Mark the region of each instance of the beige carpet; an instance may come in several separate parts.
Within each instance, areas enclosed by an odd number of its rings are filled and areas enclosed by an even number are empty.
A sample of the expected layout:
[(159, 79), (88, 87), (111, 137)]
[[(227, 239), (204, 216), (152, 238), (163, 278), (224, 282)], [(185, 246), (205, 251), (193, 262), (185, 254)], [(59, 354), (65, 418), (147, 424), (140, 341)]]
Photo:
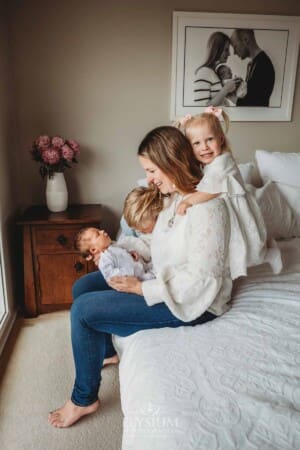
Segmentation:
[(69, 397), (74, 375), (73, 363), (71, 350), (68, 312), (59, 312), (42, 315), (35, 319), (18, 319), (1, 359), (0, 400), (0, 446), (1, 450), (121, 450), (122, 418), (120, 404), (118, 370), (118, 366), (109, 366), (103, 370), (103, 378), (100, 390), (101, 407), (95, 414), (86, 417), (69, 429), (54, 429), (47, 423), (47, 412), (59, 406)]

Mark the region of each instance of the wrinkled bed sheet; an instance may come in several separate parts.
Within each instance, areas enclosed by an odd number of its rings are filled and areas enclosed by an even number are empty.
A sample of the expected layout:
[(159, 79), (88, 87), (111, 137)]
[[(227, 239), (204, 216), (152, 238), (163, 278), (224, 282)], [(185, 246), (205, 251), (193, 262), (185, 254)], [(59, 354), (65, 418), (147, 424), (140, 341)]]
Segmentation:
[(300, 449), (300, 301), (300, 239), (280, 242), (284, 263), (284, 272), (279, 275), (271, 274), (267, 264), (252, 269), (248, 277), (237, 281), (234, 287), (232, 309), (226, 314), (210, 323), (194, 327), (168, 328), (142, 331), (126, 338), (114, 337), (114, 343), (121, 357), (120, 370), (121, 400), (124, 415), (123, 438), (123, 450), (213, 450), (217, 449), (262, 450), (276, 449), (285, 450)]

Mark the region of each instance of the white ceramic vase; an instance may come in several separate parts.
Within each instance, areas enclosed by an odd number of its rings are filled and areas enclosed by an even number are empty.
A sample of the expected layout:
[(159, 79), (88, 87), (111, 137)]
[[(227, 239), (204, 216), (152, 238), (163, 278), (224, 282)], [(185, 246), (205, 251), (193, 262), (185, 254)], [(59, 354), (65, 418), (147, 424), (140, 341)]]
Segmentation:
[(55, 172), (51, 178), (47, 177), (46, 192), (46, 202), (48, 209), (52, 212), (60, 212), (66, 210), (68, 205), (68, 192), (66, 183), (64, 175), (62, 172)]

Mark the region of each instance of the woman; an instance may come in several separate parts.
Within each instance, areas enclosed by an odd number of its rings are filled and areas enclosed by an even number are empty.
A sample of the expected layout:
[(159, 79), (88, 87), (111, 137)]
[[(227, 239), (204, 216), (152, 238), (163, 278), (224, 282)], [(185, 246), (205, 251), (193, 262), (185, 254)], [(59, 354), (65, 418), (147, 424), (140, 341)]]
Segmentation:
[(227, 82), (223, 87), (221, 80), (215, 72), (216, 66), (227, 61), (229, 55), (230, 39), (227, 35), (221, 32), (216, 32), (211, 34), (208, 41), (208, 55), (206, 61), (200, 66), (195, 71), (196, 78), (194, 82), (194, 101), (199, 106), (205, 106), (209, 105), (216, 106), (222, 105), (226, 103), (225, 99), (228, 94), (235, 92), (241, 82), (241, 78), (234, 78)]
[(229, 224), (223, 199), (217, 199), (192, 207), (185, 216), (176, 215), (176, 208), (185, 195), (193, 192), (201, 177), (197, 161), (194, 159), (192, 147), (186, 137), (176, 127), (160, 127), (147, 134), (139, 148), (139, 160), (147, 175), (148, 182), (156, 185), (162, 194), (170, 194), (169, 203), (160, 214), (154, 228), (151, 246), (153, 265), (157, 278), (142, 282), (133, 277), (113, 277), (108, 286), (98, 272), (84, 276), (74, 286), (74, 301), (71, 312), (71, 330), (73, 350), (76, 372), (76, 379), (71, 398), (63, 407), (49, 414), (49, 422), (56, 427), (68, 427), (85, 415), (96, 411), (99, 406), (98, 393), (101, 377), (100, 373), (104, 357), (112, 356), (113, 352), (110, 340), (112, 334), (127, 336), (140, 330), (167, 327), (175, 327), (200, 324), (213, 319), (228, 310), (232, 287), (227, 260), (227, 250), (229, 238)]

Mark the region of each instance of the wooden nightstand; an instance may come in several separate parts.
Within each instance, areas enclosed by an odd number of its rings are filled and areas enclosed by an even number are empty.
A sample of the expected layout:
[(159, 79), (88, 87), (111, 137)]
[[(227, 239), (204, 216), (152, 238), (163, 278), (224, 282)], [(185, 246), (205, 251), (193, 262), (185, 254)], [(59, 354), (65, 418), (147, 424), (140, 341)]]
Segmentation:
[(66, 211), (59, 213), (52, 213), (44, 206), (33, 206), (27, 209), (17, 222), (23, 229), (24, 290), (26, 315), (33, 317), (39, 314), (69, 308), (72, 303), (72, 295), (71, 291), (74, 281), (89, 272), (95, 270), (94, 264), (85, 260), (74, 248), (74, 240), (77, 233), (81, 228), (88, 226), (100, 227), (102, 219), (102, 205), (70, 205)]

